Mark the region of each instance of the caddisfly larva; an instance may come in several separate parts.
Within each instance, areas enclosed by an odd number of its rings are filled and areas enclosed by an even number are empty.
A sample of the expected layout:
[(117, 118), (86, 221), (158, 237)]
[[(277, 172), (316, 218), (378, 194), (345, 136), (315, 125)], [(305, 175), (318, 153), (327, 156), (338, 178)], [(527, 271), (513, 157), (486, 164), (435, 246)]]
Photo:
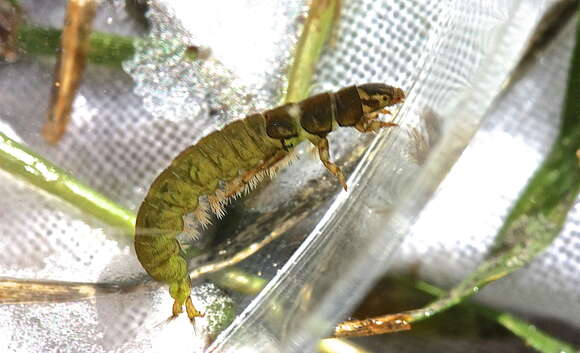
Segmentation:
[(208, 223), (208, 206), (217, 216), (222, 216), (225, 203), (231, 198), (249, 189), (266, 175), (275, 172), (281, 167), (289, 153), (289, 149), (305, 139), (316, 146), (320, 159), (329, 172), (336, 176), (343, 187), (347, 189), (345, 178), (339, 167), (330, 161), (327, 135), (338, 127), (353, 127), (364, 133), (377, 131), (383, 127), (397, 126), (393, 123), (376, 120), (380, 112), (390, 114), (385, 108), (403, 101), (405, 94), (401, 89), (383, 84), (371, 83), (358, 86), (351, 86), (332, 93), (321, 93), (297, 103), (291, 103), (233, 122), (220, 131), (213, 132), (179, 154), (165, 170), (155, 179), (139, 209), (136, 223), (135, 248), (138, 259), (145, 269), (154, 279), (168, 284), (170, 294), (174, 301), (171, 319), (177, 317), (183, 310), (184, 304), (190, 320), (203, 315), (194, 308), (190, 295), (191, 287), (187, 262), (177, 237), (184, 229), (183, 215), (192, 213), (203, 226)]

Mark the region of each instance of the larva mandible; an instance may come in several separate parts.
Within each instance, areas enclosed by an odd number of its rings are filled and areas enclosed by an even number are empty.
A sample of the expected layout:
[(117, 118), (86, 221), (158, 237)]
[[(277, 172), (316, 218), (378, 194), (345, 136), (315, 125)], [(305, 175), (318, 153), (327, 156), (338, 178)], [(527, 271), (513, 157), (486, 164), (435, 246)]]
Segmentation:
[(405, 94), (402, 89), (378, 83), (346, 87), (334, 93), (324, 93), (313, 96), (297, 103), (291, 103), (233, 122), (221, 130), (213, 132), (179, 154), (165, 170), (155, 179), (138, 211), (135, 236), (135, 248), (138, 259), (150, 276), (169, 285), (169, 292), (174, 301), (171, 318), (177, 317), (183, 310), (184, 304), (190, 321), (202, 315), (194, 306), (190, 297), (191, 287), (187, 262), (177, 236), (184, 228), (183, 216), (192, 212), (203, 226), (209, 222), (203, 199), (207, 200), (212, 211), (219, 216), (223, 215), (223, 206), (231, 198), (250, 188), (266, 174), (273, 172), (280, 168), (291, 147), (306, 139), (317, 147), (320, 159), (329, 172), (336, 176), (343, 187), (347, 189), (346, 182), (340, 168), (330, 161), (328, 141), (325, 137), (337, 127), (353, 127), (363, 133), (374, 132), (397, 124), (376, 120), (380, 113), (391, 113), (384, 108), (404, 101)]

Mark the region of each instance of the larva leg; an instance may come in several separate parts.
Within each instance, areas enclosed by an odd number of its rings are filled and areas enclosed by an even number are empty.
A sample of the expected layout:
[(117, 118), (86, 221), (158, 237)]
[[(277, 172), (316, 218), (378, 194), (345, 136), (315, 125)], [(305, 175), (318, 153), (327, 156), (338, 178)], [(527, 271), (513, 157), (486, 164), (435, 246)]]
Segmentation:
[(354, 127), (359, 131), (363, 133), (376, 132), (382, 128), (389, 127), (398, 126), (397, 124), (390, 122), (386, 122), (375, 120), (377, 116), (371, 116), (364, 116)]
[(194, 306), (191, 297), (188, 297), (185, 304), (186, 310), (189, 318), (192, 322), (194, 321), (196, 317), (202, 317), (205, 315), (204, 314), (198, 311)]
[(176, 318), (183, 312), (182, 305), (177, 301), (179, 300), (175, 300), (173, 304), (172, 311), (172, 315), (169, 319), (171, 320)]
[(345, 178), (340, 168), (335, 164), (330, 161), (329, 146), (328, 140), (325, 138), (320, 138), (320, 137), (313, 141), (312, 141), (316, 146), (318, 150), (320, 159), (326, 168), (329, 172), (337, 177), (340, 183), (343, 187), (345, 191), (347, 191), (347, 187), (346, 183)]
[(193, 322), (196, 317), (201, 317), (204, 315), (196, 310), (192, 302), (191, 297), (191, 284), (189, 275), (185, 274), (185, 277), (178, 281), (170, 283), (170, 289), (169, 287), (170, 294), (174, 299), (172, 310), (172, 316), (167, 320), (172, 320), (178, 317), (183, 311), (183, 306), (184, 304), (189, 318)]
[[(193, 322), (194, 321), (196, 317), (204, 317), (204, 314), (198, 311), (193, 304), (191, 297), (189, 296), (186, 301), (185, 304), (186, 311), (189, 319)], [(168, 320), (172, 320), (178, 317), (183, 311), (182, 305), (176, 300), (175, 299), (172, 310), (172, 316)]]

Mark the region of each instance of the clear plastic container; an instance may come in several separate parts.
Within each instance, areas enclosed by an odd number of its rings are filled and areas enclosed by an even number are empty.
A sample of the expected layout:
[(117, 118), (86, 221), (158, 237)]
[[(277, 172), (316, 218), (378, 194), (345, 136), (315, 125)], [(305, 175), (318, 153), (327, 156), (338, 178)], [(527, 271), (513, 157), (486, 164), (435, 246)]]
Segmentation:
[[(383, 82), (403, 88), (408, 97), (394, 119), (401, 127), (381, 132), (371, 141), (345, 128), (330, 136), (334, 160), (347, 167), (349, 192), (341, 191), (316, 160), (308, 160), (306, 145), (297, 150), (301, 159), (248, 198), (234, 205), (233, 215), (201, 235), (209, 253), (193, 260), (197, 264), (222, 258), (274, 231), (283, 235), (238, 267), (270, 281), (256, 298), (217, 289), (212, 285), (195, 282), (196, 303), (202, 310), (215, 301), (234, 303), (237, 316), (231, 325), (207, 348), (213, 352), (303, 352), (313, 350), (317, 340), (329, 334), (335, 323), (345, 318), (377, 278), (388, 270), (404, 237), (471, 139), (520, 58), (536, 25), (551, 3), (547, 1), (371, 1), (344, 2), (336, 36), (321, 58), (314, 93), (366, 82)], [(124, 63), (124, 70), (89, 65), (75, 105), (67, 137), (56, 147), (48, 147), (39, 136), (48, 103), (48, 91), (54, 58), (26, 56), (16, 63), (1, 67), (0, 92), (3, 103), (0, 131), (34, 150), (120, 204), (136, 211), (153, 178), (182, 150), (213, 130), (248, 113), (274, 106), (285, 84), (285, 71), (305, 13), (306, 2), (220, 1), (193, 4), (166, 0), (151, 3), (148, 18), (152, 25), (148, 37), (137, 48), (135, 58)], [(1, 174), (3, 251), (0, 260), (1, 276), (42, 282), (50, 279), (68, 288), (78, 281), (97, 294), (73, 297), (82, 301), (20, 303), (0, 307), (0, 345), (3, 351), (18, 352), (74, 351), (107, 352), (192, 351), (209, 345), (203, 329), (195, 333), (185, 318), (159, 326), (168, 315), (172, 303), (165, 287), (149, 282), (134, 256), (131, 242), (69, 205), (5, 174)], [(95, 29), (137, 36), (145, 31), (116, 3), (101, 4)], [(64, 2), (21, 2), (34, 25), (61, 27)], [(183, 50), (190, 44), (211, 49), (211, 58), (202, 63), (182, 61)], [(361, 160), (356, 159), (368, 144)]]

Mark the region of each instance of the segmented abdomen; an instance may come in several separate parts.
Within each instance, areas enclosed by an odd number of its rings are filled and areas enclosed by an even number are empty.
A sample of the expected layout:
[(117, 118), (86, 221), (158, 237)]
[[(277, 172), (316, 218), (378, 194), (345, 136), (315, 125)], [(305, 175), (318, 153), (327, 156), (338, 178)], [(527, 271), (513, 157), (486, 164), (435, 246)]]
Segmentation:
[(265, 130), (266, 123), (262, 114), (256, 114), (230, 124), (223, 129), (207, 136), (178, 155), (169, 166), (154, 181), (138, 212), (136, 224), (135, 248), (138, 259), (146, 270), (154, 279), (170, 283), (182, 280), (187, 276), (187, 264), (176, 236), (183, 231), (184, 225), (182, 217), (187, 214), (196, 212), (200, 206), (200, 197), (214, 195), (220, 183), (230, 181), (239, 176), (241, 172), (255, 169), (265, 160), (280, 151), (279, 142), (268, 137)]

